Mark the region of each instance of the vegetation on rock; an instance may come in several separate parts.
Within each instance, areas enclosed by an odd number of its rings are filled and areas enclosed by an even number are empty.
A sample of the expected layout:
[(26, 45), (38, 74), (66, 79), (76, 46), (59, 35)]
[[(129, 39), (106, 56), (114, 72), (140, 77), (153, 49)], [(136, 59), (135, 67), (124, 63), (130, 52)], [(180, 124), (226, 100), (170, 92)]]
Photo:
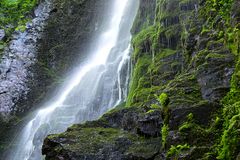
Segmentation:
[(1, 52), (2, 52), (4, 48), (10, 40), (12, 35), (14, 31), (18, 31), (22, 32), (25, 31), (26, 27), (26, 23), (30, 20), (31, 14), (31, 13), (36, 5), (37, 4), (37, 0), (1, 0), (0, 3), (0, 29), (3, 33), (2, 38), (0, 35), (0, 59), (1, 57)]
[[(239, 157), (240, 147), (240, 109), (239, 105), (240, 93), (240, 87), (239, 83), (240, 77), (239, 71), (240, 61), (239, 57), (240, 47), (239, 19), (240, 13), (237, 6), (240, 6), (238, 0), (209, 0), (205, 1), (193, 0), (157, 0), (150, 5), (142, 0), (133, 30), (134, 36), (132, 41), (134, 49), (132, 57), (133, 65), (133, 72), (130, 84), (130, 89), (125, 108), (123, 107), (113, 110), (102, 117), (98, 122), (104, 120), (104, 124), (111, 123), (110, 127), (114, 126), (132, 132), (137, 135), (144, 135), (143, 141), (147, 141), (156, 137), (161, 138), (159, 142), (161, 146), (153, 159), (209, 159), (232, 160)], [(151, 13), (145, 13), (142, 9), (149, 11), (148, 6), (153, 8)], [(118, 116), (122, 117), (119, 123), (114, 122)], [(159, 128), (156, 134), (152, 134), (155, 128)], [(153, 12), (155, 16), (154, 22), (151, 23)], [(136, 153), (138, 150), (131, 150), (131, 153)], [(154, 129), (151, 124), (157, 124)], [(144, 3), (146, 7), (141, 7)], [(140, 20), (144, 16), (144, 21)], [(162, 107), (158, 107), (160, 102)]]
[[(240, 53), (240, 13), (239, 8), (240, 4), (238, 0), (157, 0), (147, 1), (141, 0), (139, 11), (132, 30), (133, 34), (132, 45), (134, 49), (132, 56), (133, 69), (128, 96), (126, 102), (102, 116), (99, 120), (71, 127), (64, 133), (57, 135), (51, 135), (46, 138), (43, 150), (49, 159), (58, 157), (60, 155), (66, 158), (70, 155), (74, 158), (86, 157), (96, 159), (101, 155), (106, 159), (109, 153), (113, 157), (132, 159), (175, 159), (234, 160), (240, 157)], [(27, 15), (35, 5), (37, 1), (23, 0), (12, 1), (6, 0), (0, 2), (0, 26), (9, 35), (15, 30), (24, 30), (24, 25), (27, 21)], [(57, 42), (52, 45), (48, 46), (50, 58), (45, 55), (41, 55), (40, 60), (49, 75), (53, 75), (45, 64), (57, 56), (62, 57), (66, 53), (58, 54), (69, 42)], [(73, 30), (63, 25), (59, 28), (58, 24), (64, 19), (58, 18), (47, 25), (49, 32), (58, 28)], [(64, 63), (58, 63), (60, 70), (66, 69)], [(0, 50), (5, 43), (0, 41)], [(58, 16), (63, 16), (59, 11)]]
[(7, 37), (9, 38), (14, 30), (24, 31), (25, 30), (26, 22), (29, 21), (30, 16), (29, 18), (28, 14), (30, 14), (37, 3), (37, 0), (1, 0), (0, 5), (0, 28), (5, 30)]
[[(149, 2), (141, 1), (140, 9), (133, 27), (134, 36), (132, 41), (134, 49), (132, 57), (133, 65), (133, 72), (130, 84), (130, 89), (125, 108), (116, 109), (103, 116), (99, 121), (104, 120), (104, 124), (111, 122), (119, 116), (123, 116), (120, 123), (113, 125), (125, 130), (133, 132), (138, 135), (142, 135), (147, 136), (144, 141), (157, 137), (161, 138), (159, 142), (161, 146), (158, 153), (157, 152), (153, 159), (208, 159), (235, 160), (240, 153), (240, 119), (240, 110), (239, 104), (240, 94), (239, 77), (240, 61), (239, 59), (240, 45), (239, 21), (240, 13), (237, 6), (240, 6), (238, 0), (208, 0), (204, 1), (196, 0), (154, 0), (156, 1)], [(155, 128), (160, 128), (155, 134), (150, 134)], [(157, 124), (154, 129), (151, 124)], [(159, 118), (152, 118), (157, 114)], [(155, 15), (154, 21), (152, 16)], [(128, 118), (132, 116), (132, 120)]]

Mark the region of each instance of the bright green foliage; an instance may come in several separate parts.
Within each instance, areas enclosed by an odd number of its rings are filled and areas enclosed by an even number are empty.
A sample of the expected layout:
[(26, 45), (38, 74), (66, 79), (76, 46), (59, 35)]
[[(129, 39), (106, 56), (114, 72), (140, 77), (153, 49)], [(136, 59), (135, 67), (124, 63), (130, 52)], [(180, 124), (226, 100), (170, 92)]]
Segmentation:
[(238, 115), (233, 116), (229, 122), (229, 126), (226, 126), (226, 128), (223, 133), (221, 140), (221, 145), (222, 147), (220, 149), (218, 159), (225, 160), (230, 160), (235, 158), (238, 153), (238, 152), (240, 148), (240, 114)]
[(170, 157), (175, 156), (174, 160), (175, 158), (177, 160), (177, 156), (182, 152), (190, 149), (190, 146), (187, 144), (183, 144), (185, 145), (180, 145), (174, 146), (172, 145), (170, 149), (169, 149), (167, 153), (167, 157)]
[(228, 94), (222, 101), (222, 102), (224, 106), (223, 112), (224, 122), (224, 130), (221, 139), (220, 147), (218, 149), (219, 154), (218, 159), (225, 160), (230, 160), (236, 157), (240, 148), (240, 82), (239, 75), (240, 67), (239, 69), (240, 62), (240, 58), (237, 64), (235, 72), (233, 75), (231, 83), (231, 90)]
[(189, 122), (193, 122), (193, 114), (191, 112), (189, 115), (188, 113), (187, 120)]
[(155, 112), (156, 111), (152, 109), (150, 110), (145, 114), (150, 114)]
[(8, 37), (9, 36), (10, 36), (12, 32), (16, 29), (17, 30), (24, 31), (25, 29), (25, 25), (28, 20), (29, 19), (25, 16), (30, 13), (30, 12), (36, 4), (37, 2), (37, 0), (1, 0), (0, 3), (0, 28), (4, 29)]
[(3, 41), (0, 41), (0, 57), (3, 50), (7, 43), (10, 39), (12, 34), (15, 30), (23, 32), (26, 28), (26, 24), (29, 20), (30, 16), (29, 17), (30, 13), (36, 5), (38, 0), (0, 0), (0, 29), (4, 29), (5, 33), (5, 37)]
[(230, 14), (230, 10), (232, 6), (233, 0), (207, 0), (207, 4), (211, 9), (211, 11), (215, 11), (216, 12), (225, 18), (228, 18)]
[[(147, 89), (150, 87), (149, 80), (147, 75), (146, 70), (151, 63), (151, 57), (147, 56), (149, 55), (145, 55), (138, 59), (138, 60), (135, 66), (132, 79), (130, 83), (130, 90), (127, 101), (127, 106), (130, 106), (138, 102), (143, 102), (147, 100), (149, 95), (149, 91), (150, 92), (152, 91)], [(145, 75), (147, 76), (142, 76)]]
[(166, 93), (162, 93), (158, 98), (158, 100), (161, 104), (163, 107), (167, 107), (167, 106), (169, 103), (169, 98), (167, 94)]
[(162, 148), (165, 149), (167, 141), (168, 134), (169, 132), (169, 128), (167, 124), (164, 124), (161, 130), (162, 138)]
[(133, 38), (133, 46), (135, 50), (134, 51), (133, 57), (134, 59), (138, 58), (142, 54), (152, 52), (152, 45), (154, 42), (154, 41), (156, 34), (156, 28), (153, 26), (151, 26), (143, 30)]
[[(226, 50), (230, 49), (236, 59), (240, 59), (240, 25), (233, 19), (240, 16), (239, 8), (233, 5), (233, 3), (238, 4), (236, 0), (209, 0), (203, 1), (198, 7), (197, 14), (193, 18), (193, 11), (182, 11), (180, 6), (188, 6), (191, 4), (199, 4), (199, 1), (189, 0), (172, 0), (177, 3), (170, 3), (166, 0), (157, 0), (155, 23), (151, 26), (147, 27), (143, 30), (134, 38), (133, 43), (135, 52), (133, 58), (134, 69), (128, 101), (140, 107), (139, 103), (146, 107), (150, 106), (151, 109), (159, 109), (158, 104), (151, 104), (150, 102), (156, 103), (152, 99), (152, 94), (155, 95), (154, 100), (157, 98), (161, 105), (164, 124), (161, 131), (163, 148), (165, 149), (169, 123), (168, 119), (170, 111), (178, 107), (187, 106), (195, 107), (209, 105), (209, 102), (202, 99), (201, 88), (198, 84), (198, 78), (200, 70), (211, 66), (207, 62), (214, 61), (220, 61), (232, 57), (227, 54)], [(231, 87), (231, 91), (222, 101), (223, 111), (220, 106), (216, 113), (216, 120), (209, 126), (198, 125), (198, 121), (194, 121), (192, 113), (188, 115), (185, 122), (178, 126), (180, 134), (189, 140), (187, 143), (201, 148), (211, 143), (211, 146), (204, 157), (211, 157), (207, 159), (215, 159), (218, 155), (218, 159), (227, 160), (235, 159), (240, 150), (239, 130), (240, 102), (240, 60), (237, 60), (237, 64), (232, 78)], [(188, 48), (186, 39), (191, 37), (191, 35), (199, 35), (200, 40), (198, 44), (192, 44), (197, 48)], [(191, 54), (190, 58), (185, 58), (183, 64), (179, 64), (179, 60), (175, 62), (173, 57), (178, 53), (184, 55)], [(181, 147), (176, 145), (170, 149), (170, 155), (177, 155)], [(195, 27), (194, 19), (196, 18), (200, 25)], [(199, 46), (206, 45), (202, 50), (196, 50)], [(217, 49), (210, 49), (215, 46), (224, 46)], [(169, 101), (168, 95), (171, 99), (171, 103), (168, 107)], [(148, 56), (148, 63), (143, 64)], [(188, 15), (191, 15), (191, 19), (187, 20)], [(182, 67), (181, 71), (174, 69)], [(160, 95), (163, 91), (168, 93)], [(197, 54), (193, 56), (193, 52), (191, 49)], [(180, 23), (175, 19), (179, 19)], [(209, 138), (212, 142), (208, 142)], [(172, 72), (177, 71), (177, 73)]]
[(151, 104), (150, 108), (153, 109), (160, 109), (160, 106), (156, 104)]
[(191, 113), (187, 115), (187, 118), (186, 122), (185, 122), (179, 127), (179, 131), (182, 132), (188, 131), (189, 130), (197, 126), (196, 125), (194, 122), (193, 118), (193, 114)]
[(185, 122), (184, 124), (179, 127), (179, 130), (180, 132), (184, 132), (193, 128), (194, 128), (194, 124), (193, 123)]

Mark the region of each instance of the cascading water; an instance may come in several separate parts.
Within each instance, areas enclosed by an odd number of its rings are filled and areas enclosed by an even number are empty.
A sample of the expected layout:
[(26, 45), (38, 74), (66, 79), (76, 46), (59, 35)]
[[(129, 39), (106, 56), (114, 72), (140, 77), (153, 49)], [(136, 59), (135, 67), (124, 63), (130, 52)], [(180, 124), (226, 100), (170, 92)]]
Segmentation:
[(54, 101), (48, 102), (48, 105), (43, 107), (28, 124), (24, 128), (19, 139), (19, 144), (16, 150), (12, 152), (8, 159), (11, 160), (39, 160), (43, 158), (41, 154), (41, 147), (44, 139), (48, 134), (59, 133), (64, 131), (72, 124), (95, 119), (111, 108), (123, 102), (126, 97), (130, 71), (130, 57), (131, 47), (130, 43), (131, 37), (130, 30), (138, 8), (138, 0), (114, 0), (113, 6), (109, 23), (105, 30), (99, 37), (95, 51), (85, 64), (80, 67), (78, 71), (72, 74), (70, 81), (66, 82), (59, 95)]

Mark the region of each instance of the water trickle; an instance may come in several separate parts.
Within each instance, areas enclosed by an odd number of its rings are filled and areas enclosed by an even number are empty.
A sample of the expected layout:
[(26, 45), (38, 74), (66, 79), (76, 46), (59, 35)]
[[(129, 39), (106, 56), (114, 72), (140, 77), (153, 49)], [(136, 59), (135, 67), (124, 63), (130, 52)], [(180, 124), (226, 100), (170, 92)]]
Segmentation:
[(72, 74), (71, 79), (67, 82), (61, 90), (59, 96), (52, 101), (47, 103), (49, 105), (44, 106), (24, 128), (19, 139), (19, 145), (9, 158), (15, 160), (39, 160), (43, 158), (41, 154), (41, 148), (44, 138), (49, 134), (57, 133), (65, 131), (71, 124), (83, 122), (89, 120), (93, 120), (97, 118), (109, 109), (123, 102), (127, 95), (127, 90), (131, 67), (130, 60), (131, 47), (130, 43), (131, 37), (130, 30), (138, 8), (138, 1), (134, 0), (114, 0), (114, 4), (111, 10), (112, 16), (109, 20), (109, 24), (105, 27), (106, 29), (100, 34), (95, 47), (95, 51), (83, 66), (79, 67), (79, 70)]

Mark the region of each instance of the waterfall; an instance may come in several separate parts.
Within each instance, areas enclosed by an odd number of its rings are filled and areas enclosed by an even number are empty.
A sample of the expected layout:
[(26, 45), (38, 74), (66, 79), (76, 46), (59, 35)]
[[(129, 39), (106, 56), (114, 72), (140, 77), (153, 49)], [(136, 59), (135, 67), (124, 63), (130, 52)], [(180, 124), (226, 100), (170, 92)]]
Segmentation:
[(128, 84), (131, 67), (130, 60), (131, 46), (130, 42), (131, 38), (130, 30), (134, 20), (138, 7), (138, 1), (134, 0), (114, 0), (109, 19), (109, 23), (104, 26), (105, 30), (100, 34), (95, 43), (97, 45), (92, 46), (94, 49), (93, 53), (89, 54), (89, 57), (83, 65), (79, 66), (77, 70), (72, 73), (70, 80), (64, 83), (57, 96), (45, 104), (27, 124), (23, 129), (18, 139), (18, 145), (15, 150), (12, 151), (8, 159), (11, 160), (40, 160), (44, 158), (41, 154), (41, 148), (45, 137), (49, 134), (59, 133), (64, 131), (71, 125), (75, 123), (81, 123), (88, 120), (92, 120), (96, 119), (108, 110), (117, 105), (123, 102), (126, 98), (128, 90)]

